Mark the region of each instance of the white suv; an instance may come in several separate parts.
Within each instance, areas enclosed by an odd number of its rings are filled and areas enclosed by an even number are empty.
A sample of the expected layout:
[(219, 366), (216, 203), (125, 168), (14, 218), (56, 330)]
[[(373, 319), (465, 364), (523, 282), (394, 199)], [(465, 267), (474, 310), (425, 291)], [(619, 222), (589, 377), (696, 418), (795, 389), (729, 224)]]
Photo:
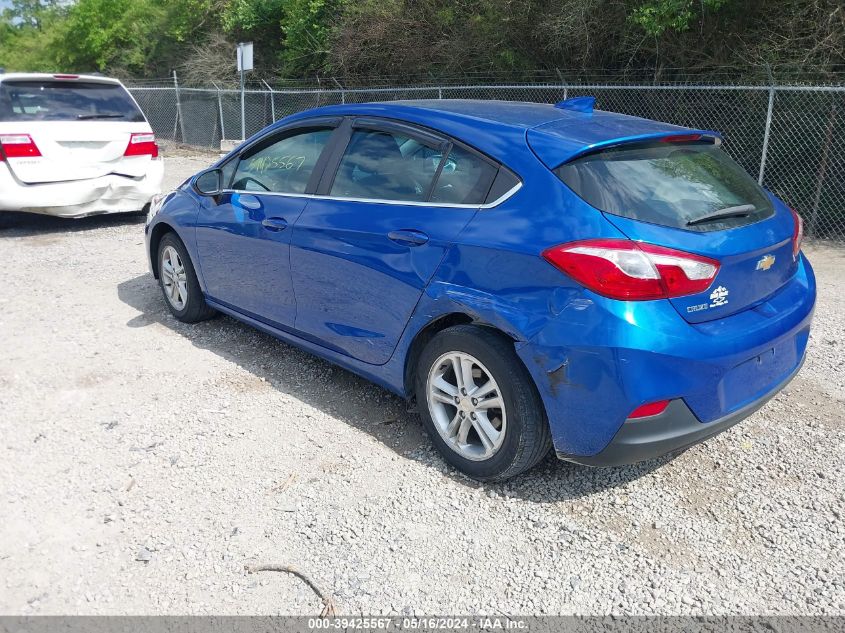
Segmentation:
[(80, 217), (97, 214), (141, 211), (161, 189), (163, 165), (152, 129), (135, 101), (118, 80), (98, 76), (34, 74), (0, 74), (0, 211), (21, 211), (67, 217)]

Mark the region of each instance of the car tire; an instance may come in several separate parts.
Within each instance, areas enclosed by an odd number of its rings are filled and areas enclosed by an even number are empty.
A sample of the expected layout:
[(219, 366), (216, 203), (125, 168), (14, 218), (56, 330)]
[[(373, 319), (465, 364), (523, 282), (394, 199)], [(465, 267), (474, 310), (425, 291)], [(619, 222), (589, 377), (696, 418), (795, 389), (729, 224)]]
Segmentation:
[(175, 233), (169, 232), (162, 237), (158, 247), (157, 261), (159, 284), (167, 306), (172, 314), (181, 322), (194, 323), (209, 319), (215, 315), (216, 311), (207, 305), (192, 263), (184, 245)]
[[(492, 329), (473, 325), (458, 325), (443, 330), (430, 340), (418, 359), (415, 378), (415, 391), (418, 409), (424, 426), (446, 461), (471, 478), (483, 481), (502, 481), (513, 477), (531, 468), (547, 455), (551, 447), (550, 429), (542, 402), (532, 379), (514, 349), (512, 341)], [(457, 376), (456, 366), (461, 368), (461, 378)], [(480, 397), (473, 399), (473, 392)]]

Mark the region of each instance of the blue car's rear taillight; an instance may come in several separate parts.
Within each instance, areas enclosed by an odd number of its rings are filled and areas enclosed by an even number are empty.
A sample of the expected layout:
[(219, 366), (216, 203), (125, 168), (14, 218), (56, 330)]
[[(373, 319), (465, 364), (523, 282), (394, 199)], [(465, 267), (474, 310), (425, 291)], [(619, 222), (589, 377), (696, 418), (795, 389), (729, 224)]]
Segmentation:
[(716, 277), (719, 269), (719, 261), (673, 249), (621, 239), (595, 239), (564, 244), (547, 249), (542, 255), (550, 263), (592, 291), (610, 298), (624, 300), (645, 300), (678, 297), (698, 293), (707, 289)]
[(793, 259), (797, 259), (798, 255), (800, 251), (804, 236), (803, 223), (801, 216), (797, 214), (794, 210), (790, 208), (795, 224), (792, 237)]

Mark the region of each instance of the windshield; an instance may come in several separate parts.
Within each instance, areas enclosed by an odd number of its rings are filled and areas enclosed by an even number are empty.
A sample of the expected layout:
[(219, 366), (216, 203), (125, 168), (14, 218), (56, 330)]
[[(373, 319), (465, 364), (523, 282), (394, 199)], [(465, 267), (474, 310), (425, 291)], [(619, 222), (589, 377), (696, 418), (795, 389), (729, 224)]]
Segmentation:
[(657, 142), (617, 147), (587, 155), (557, 168), (556, 173), (570, 188), (590, 205), (607, 213), (661, 225), (699, 231), (712, 231), (749, 224), (770, 216), (774, 207), (760, 186), (718, 146), (709, 142), (676, 143)]
[(145, 120), (143, 115), (123, 87), (115, 84), (71, 81), (30, 80), (0, 82), (0, 121), (101, 121), (106, 120), (140, 122)]

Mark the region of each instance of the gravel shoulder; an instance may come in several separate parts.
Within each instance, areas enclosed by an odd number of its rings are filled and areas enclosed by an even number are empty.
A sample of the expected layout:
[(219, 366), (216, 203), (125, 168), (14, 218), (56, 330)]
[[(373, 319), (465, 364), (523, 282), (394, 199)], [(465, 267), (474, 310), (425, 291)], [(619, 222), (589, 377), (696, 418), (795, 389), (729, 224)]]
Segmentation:
[[(295, 564), (335, 597), (341, 613), (654, 614), (845, 614), (845, 489), (842, 484), (845, 434), (845, 246), (811, 245), (805, 250), (816, 268), (820, 293), (808, 359), (799, 377), (767, 406), (737, 427), (676, 457), (620, 469), (588, 469), (549, 459), (531, 472), (505, 484), (481, 485), (456, 474), (440, 459), (403, 401), (351, 374), (223, 316), (191, 327), (171, 318), (145, 263), (142, 217), (108, 216), (77, 221), (17, 215), (0, 217), (0, 252), (7, 269), (0, 286), (0, 505), (0, 614), (317, 614), (321, 606), (312, 591), (291, 575), (245, 573), (245, 564)], [(212, 162), (212, 156), (166, 158), (170, 185)]]

